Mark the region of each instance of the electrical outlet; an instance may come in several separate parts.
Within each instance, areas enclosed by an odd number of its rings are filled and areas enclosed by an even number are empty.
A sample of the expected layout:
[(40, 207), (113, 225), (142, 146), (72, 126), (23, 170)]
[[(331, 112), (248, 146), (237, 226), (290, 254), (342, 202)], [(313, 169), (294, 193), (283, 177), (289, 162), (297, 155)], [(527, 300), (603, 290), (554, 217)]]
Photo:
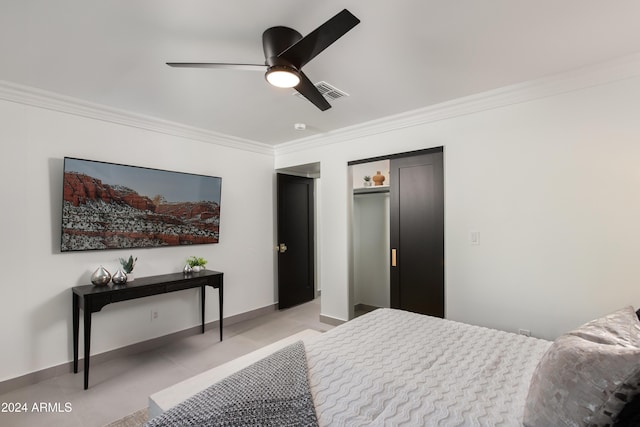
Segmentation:
[(531, 334), (530, 330), (523, 329), (519, 329), (518, 332), (521, 336), (522, 335), (529, 337), (531, 336)]
[(154, 309), (152, 309), (150, 318), (151, 322), (158, 319), (158, 311)]

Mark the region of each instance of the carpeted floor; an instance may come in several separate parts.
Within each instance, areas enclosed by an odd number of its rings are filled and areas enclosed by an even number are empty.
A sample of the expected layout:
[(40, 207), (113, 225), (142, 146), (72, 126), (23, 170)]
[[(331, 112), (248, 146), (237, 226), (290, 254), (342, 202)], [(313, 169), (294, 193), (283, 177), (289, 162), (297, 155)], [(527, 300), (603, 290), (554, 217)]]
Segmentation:
[(144, 408), (126, 416), (121, 419), (111, 423), (104, 427), (138, 427), (144, 424), (148, 420), (147, 409), (148, 408)]

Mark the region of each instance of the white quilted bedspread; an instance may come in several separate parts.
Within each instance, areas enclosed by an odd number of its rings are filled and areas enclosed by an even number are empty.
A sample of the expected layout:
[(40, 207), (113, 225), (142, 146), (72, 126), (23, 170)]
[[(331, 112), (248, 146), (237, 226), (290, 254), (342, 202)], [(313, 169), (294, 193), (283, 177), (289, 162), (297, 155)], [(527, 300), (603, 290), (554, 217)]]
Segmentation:
[(411, 426), (520, 426), (530, 379), (537, 364), (551, 342), (496, 330), (390, 309), (378, 309), (306, 342), (310, 384), (320, 426), (406, 425)]

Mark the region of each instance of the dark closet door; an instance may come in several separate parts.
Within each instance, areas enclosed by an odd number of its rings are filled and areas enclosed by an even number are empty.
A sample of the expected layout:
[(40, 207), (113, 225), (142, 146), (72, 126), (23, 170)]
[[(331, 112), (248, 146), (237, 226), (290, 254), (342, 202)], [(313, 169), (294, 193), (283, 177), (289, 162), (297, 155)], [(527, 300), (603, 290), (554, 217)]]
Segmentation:
[(312, 300), (315, 296), (314, 271), (313, 228), (313, 179), (282, 174), (277, 174), (277, 180), (278, 266), (278, 296), (280, 309), (286, 308)]
[(391, 261), (391, 307), (444, 318), (444, 206), (443, 161), (442, 149), (438, 149), (433, 152), (408, 157), (392, 158), (390, 162), (390, 225)]

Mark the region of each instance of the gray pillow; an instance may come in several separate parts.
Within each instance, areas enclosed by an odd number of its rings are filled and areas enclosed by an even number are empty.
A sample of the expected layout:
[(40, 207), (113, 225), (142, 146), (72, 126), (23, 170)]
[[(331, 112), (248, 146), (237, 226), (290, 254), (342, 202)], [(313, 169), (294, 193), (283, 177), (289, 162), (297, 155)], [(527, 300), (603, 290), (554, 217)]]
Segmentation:
[(523, 418), (524, 425), (528, 427), (573, 426), (611, 426), (627, 402), (640, 392), (640, 322), (633, 308), (628, 306), (607, 316), (590, 322), (556, 339), (537, 366), (531, 381)]

